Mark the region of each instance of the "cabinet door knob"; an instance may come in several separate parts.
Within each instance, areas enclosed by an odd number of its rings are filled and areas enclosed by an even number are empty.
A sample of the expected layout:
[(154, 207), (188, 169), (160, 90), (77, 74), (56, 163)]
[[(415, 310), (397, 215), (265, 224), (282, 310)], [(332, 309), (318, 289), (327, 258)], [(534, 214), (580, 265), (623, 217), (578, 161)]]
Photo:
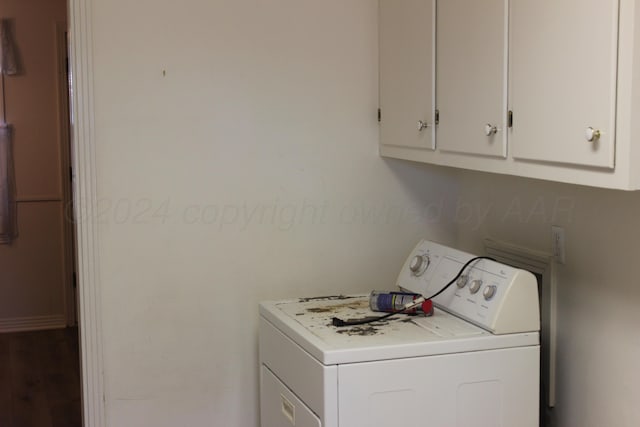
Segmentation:
[(585, 131), (585, 137), (587, 141), (592, 142), (599, 139), (601, 135), (601, 134), (600, 130), (593, 129), (592, 127), (588, 127)]
[(484, 130), (486, 136), (490, 136), (495, 135), (498, 131), (498, 130), (497, 126), (489, 124), (486, 124)]
[(418, 123), (418, 131), (421, 131), (431, 126), (430, 125), (430, 124), (425, 121), (421, 120), (419, 120)]

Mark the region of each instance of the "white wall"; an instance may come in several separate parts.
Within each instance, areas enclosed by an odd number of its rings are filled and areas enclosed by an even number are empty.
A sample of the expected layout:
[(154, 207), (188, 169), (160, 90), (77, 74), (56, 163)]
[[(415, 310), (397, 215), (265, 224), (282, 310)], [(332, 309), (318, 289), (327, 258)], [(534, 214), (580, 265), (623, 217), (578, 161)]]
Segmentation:
[(381, 159), (377, 153), (377, 2), (369, 0), (187, 0), (180, 2), (93, 0), (93, 36), (99, 216), (100, 277), (108, 426), (258, 426), (257, 305), (259, 300), (305, 295), (321, 295), (391, 288), (401, 263), (418, 239), (425, 236), (452, 243), (455, 232), (444, 207), (457, 190), (450, 171)]
[(556, 425), (563, 427), (637, 426), (640, 422), (640, 375), (637, 366), (640, 355), (640, 290), (637, 271), (640, 264), (640, 193), (597, 189), (473, 172), (461, 172), (458, 214), (454, 215), (458, 228), (460, 247), (482, 253), (482, 238), (489, 237), (548, 252), (551, 251), (551, 224), (564, 227), (566, 235), (566, 264), (558, 266), (558, 373), (557, 406), (555, 410)]

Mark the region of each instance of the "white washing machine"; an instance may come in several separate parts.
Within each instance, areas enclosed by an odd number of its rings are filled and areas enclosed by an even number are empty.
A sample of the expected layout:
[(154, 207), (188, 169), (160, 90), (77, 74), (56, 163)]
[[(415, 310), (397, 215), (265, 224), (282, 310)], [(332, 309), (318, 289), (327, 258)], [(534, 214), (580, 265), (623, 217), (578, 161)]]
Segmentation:
[[(334, 327), (331, 318), (360, 319), (381, 315), (369, 310), (369, 295), (325, 297), (260, 303), (260, 411), (262, 427), (383, 427), (406, 426), (442, 427), (537, 427), (539, 399), (539, 315), (537, 281), (531, 273), (482, 258), (471, 263), (453, 284), (433, 300), (436, 309), (431, 317), (400, 315), (366, 325)], [(427, 240), (420, 242), (408, 258), (396, 283), (403, 290), (430, 296), (449, 283), (474, 256)]]

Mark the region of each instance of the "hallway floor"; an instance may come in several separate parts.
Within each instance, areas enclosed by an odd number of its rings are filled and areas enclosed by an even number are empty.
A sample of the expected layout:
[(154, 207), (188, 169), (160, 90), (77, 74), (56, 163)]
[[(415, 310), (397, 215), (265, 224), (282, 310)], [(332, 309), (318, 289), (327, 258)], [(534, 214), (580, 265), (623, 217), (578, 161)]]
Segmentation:
[(78, 332), (77, 327), (57, 330), (0, 334), (0, 427), (81, 427), (81, 419)]

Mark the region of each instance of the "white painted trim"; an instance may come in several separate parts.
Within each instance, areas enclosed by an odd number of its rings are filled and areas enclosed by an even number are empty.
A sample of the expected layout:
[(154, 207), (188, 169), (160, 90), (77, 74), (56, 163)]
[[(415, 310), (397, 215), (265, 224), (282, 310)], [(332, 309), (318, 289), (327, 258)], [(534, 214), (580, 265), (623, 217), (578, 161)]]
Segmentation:
[(61, 166), (59, 173), (60, 185), (62, 193), (63, 210), (62, 225), (64, 233), (63, 247), (64, 253), (64, 304), (67, 325), (73, 327), (76, 323), (76, 290), (74, 286), (75, 260), (73, 218), (69, 209), (72, 205), (72, 191), (69, 173), (71, 167), (70, 150), (70, 128), (68, 64), (68, 56), (67, 37), (68, 27), (66, 22), (56, 22), (55, 29), (56, 51), (56, 58), (58, 106), (59, 147)]
[(74, 173), (73, 190), (76, 224), (76, 231), (78, 266), (78, 300), (82, 380), (83, 427), (105, 427), (103, 361), (100, 286), (99, 279), (98, 236), (97, 224), (93, 220), (97, 208), (94, 116), (93, 95), (92, 0), (68, 0), (70, 66), (72, 77), (72, 161)]
[(31, 331), (51, 329), (58, 329), (66, 327), (66, 315), (49, 315), (47, 316), (38, 316), (14, 318), (6, 318), (0, 319), (0, 333)]

